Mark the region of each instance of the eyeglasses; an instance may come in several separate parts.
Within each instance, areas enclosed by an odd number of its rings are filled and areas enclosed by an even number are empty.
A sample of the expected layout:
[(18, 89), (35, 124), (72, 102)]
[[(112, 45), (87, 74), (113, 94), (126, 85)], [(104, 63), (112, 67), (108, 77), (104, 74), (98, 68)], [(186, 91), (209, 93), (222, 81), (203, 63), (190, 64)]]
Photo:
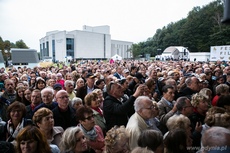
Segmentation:
[(90, 120), (95, 117), (95, 114), (92, 115), (84, 118), (86, 119), (84, 120)]
[(15, 113), (17, 112), (18, 113), (22, 112), (22, 110), (13, 110), (10, 112)]
[(147, 109), (152, 110), (153, 109), (158, 110), (158, 107), (153, 105), (148, 108), (144, 108), (142, 109)]
[(69, 98), (69, 96), (60, 96), (62, 97), (57, 97), (61, 99)]
[(42, 98), (44, 99), (45, 98), (50, 99), (48, 98), (52, 98), (52, 95), (50, 94), (48, 95), (43, 95)]

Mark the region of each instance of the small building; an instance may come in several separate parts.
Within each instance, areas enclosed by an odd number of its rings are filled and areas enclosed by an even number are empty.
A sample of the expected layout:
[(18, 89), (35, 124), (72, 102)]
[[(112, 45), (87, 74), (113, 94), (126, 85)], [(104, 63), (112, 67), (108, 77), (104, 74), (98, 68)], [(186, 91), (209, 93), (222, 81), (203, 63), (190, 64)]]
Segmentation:
[(171, 47), (167, 47), (163, 52), (162, 55), (158, 55), (157, 57), (161, 60), (189, 60), (190, 56), (190, 52), (189, 51), (186, 47), (180, 46), (169, 46)]
[(210, 61), (210, 52), (190, 52), (190, 61), (195, 61), (206, 62)]
[(11, 52), (11, 57), (13, 66), (17, 68), (17, 67), (21, 67), (25, 66), (31, 68), (32, 68), (39, 65), (39, 60), (37, 50), (33, 49), (26, 49), (12, 48), (10, 52)]

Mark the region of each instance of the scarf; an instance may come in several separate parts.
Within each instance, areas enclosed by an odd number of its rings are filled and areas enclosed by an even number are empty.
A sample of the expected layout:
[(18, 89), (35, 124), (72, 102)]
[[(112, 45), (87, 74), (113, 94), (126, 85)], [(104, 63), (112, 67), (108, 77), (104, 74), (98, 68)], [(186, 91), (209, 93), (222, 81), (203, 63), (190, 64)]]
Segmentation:
[(80, 123), (80, 128), (81, 128), (85, 136), (90, 140), (95, 141), (97, 137), (97, 133), (95, 127), (94, 127), (89, 131), (87, 131)]
[(16, 128), (15, 127), (15, 131), (13, 128), (13, 124), (11, 120), (8, 121), (7, 126), (7, 130), (9, 134), (9, 136), (6, 141), (7, 141), (12, 138), (15, 139), (19, 132), (23, 127), (24, 123), (24, 119), (22, 119), (22, 122), (18, 124)]
[(36, 105), (32, 104), (31, 105), (31, 109), (32, 111), (36, 108), (35, 107), (39, 105), (34, 106)]
[(91, 108), (96, 111), (100, 114), (100, 116), (104, 117), (103, 116), (103, 113), (101, 109), (98, 107), (94, 108), (94, 107)]

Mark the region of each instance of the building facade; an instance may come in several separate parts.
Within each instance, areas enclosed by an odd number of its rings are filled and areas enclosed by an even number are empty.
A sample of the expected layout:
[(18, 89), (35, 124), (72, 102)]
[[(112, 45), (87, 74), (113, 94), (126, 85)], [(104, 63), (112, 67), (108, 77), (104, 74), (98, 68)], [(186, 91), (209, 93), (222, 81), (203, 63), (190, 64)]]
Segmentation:
[(110, 30), (110, 26), (99, 26), (93, 27), (84, 25), (83, 30), (65, 31), (55, 31), (47, 32), (45, 37), (40, 39), (40, 55), (42, 60), (46, 59), (47, 57), (51, 57), (53, 61), (66, 61), (66, 59), (110, 59), (113, 55), (117, 54), (121, 56), (123, 59), (132, 58), (132, 53), (130, 49), (132, 45), (132, 42), (123, 41), (115, 40), (111, 40)]

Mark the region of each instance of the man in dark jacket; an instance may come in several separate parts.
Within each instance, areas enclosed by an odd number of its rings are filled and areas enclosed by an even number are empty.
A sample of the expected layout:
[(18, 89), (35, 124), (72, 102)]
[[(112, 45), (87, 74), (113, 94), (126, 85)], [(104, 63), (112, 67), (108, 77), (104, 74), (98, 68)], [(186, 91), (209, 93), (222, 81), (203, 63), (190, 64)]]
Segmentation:
[(180, 92), (179, 93), (179, 97), (184, 96), (189, 97), (187, 98), (191, 99), (191, 96), (196, 93), (199, 92), (200, 88), (199, 84), (199, 80), (195, 77), (194, 76), (187, 78), (185, 81), (186, 87)]
[(75, 110), (71, 107), (69, 105), (69, 98), (68, 93), (64, 90), (59, 90), (56, 95), (56, 99), (58, 104), (58, 106), (52, 110), (54, 119), (54, 126), (61, 126), (64, 130), (68, 128), (69, 127), (78, 125), (77, 124), (75, 113)]
[(91, 73), (88, 73), (86, 77), (86, 83), (82, 88), (81, 86), (78, 90), (77, 88), (77, 94), (75, 95), (83, 100), (83, 105), (84, 103), (84, 99), (87, 94), (92, 92), (93, 90), (97, 88), (94, 84), (96, 76)]
[(134, 109), (134, 103), (135, 99), (143, 93), (144, 87), (143, 85), (139, 85), (136, 90), (134, 94), (126, 101), (122, 103), (122, 96), (124, 95), (124, 91), (121, 86), (118, 82), (111, 82), (107, 87), (107, 91), (109, 95), (105, 98), (103, 105), (104, 115), (106, 122), (107, 130), (109, 130), (116, 125), (119, 126), (124, 125), (125, 127), (128, 121), (128, 114), (132, 114), (135, 112)]
[(10, 102), (8, 103), (13, 103), (15, 101), (16, 97), (15, 82), (14, 84), (13, 80), (9, 79), (7, 79), (4, 81), (5, 89), (5, 90), (1, 96), (2, 98), (0, 99), (7, 103)]

